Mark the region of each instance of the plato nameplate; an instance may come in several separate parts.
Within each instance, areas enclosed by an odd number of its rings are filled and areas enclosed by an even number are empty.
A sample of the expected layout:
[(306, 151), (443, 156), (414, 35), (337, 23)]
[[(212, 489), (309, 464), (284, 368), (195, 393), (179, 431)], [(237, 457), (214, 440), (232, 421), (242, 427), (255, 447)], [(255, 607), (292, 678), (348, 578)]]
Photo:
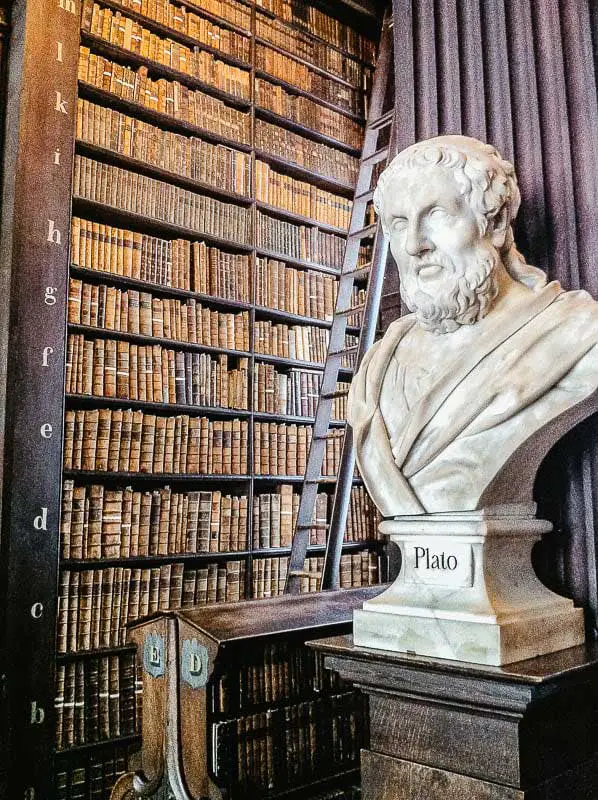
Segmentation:
[(408, 541), (403, 543), (405, 582), (437, 586), (461, 588), (473, 586), (473, 555), (471, 545), (454, 543), (450, 538), (436, 537), (422, 537), (421, 541)]

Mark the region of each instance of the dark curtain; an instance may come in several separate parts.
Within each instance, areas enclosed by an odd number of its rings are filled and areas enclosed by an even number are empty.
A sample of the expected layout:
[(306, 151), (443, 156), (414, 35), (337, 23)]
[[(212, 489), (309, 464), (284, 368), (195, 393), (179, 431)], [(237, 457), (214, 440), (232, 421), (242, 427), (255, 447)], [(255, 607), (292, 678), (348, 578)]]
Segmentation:
[[(538, 266), (568, 289), (584, 288), (598, 299), (598, 108), (596, 92), (596, 71), (598, 51), (598, 4), (592, 0), (393, 0), (395, 53), (396, 113), (399, 149), (417, 140), (445, 133), (463, 133), (490, 142), (516, 166), (523, 200), (515, 231), (516, 243), (529, 262)], [(534, 565), (545, 583), (587, 608), (588, 633), (595, 634), (597, 609), (598, 416), (583, 423), (562, 440), (546, 458), (538, 474), (535, 491), (540, 515), (553, 521), (556, 530), (535, 548)]]

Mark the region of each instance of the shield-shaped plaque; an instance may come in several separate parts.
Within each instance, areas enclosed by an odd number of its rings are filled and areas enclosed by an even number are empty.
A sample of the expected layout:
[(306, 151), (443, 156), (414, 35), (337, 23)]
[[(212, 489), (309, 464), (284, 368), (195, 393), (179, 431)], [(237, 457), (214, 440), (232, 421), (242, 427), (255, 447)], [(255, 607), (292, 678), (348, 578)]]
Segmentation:
[(206, 685), (208, 676), (208, 652), (206, 648), (195, 639), (186, 639), (182, 641), (181, 670), (182, 679), (193, 688), (201, 688)]
[(165, 674), (165, 648), (164, 637), (157, 633), (147, 634), (144, 643), (144, 656), (143, 661), (145, 671), (151, 676), (156, 678)]

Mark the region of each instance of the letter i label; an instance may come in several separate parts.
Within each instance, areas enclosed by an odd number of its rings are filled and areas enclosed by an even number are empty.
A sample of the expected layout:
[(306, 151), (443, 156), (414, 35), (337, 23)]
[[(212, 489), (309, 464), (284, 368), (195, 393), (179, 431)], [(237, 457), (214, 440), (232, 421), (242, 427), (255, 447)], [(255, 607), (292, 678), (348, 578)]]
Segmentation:
[(63, 61), (63, 43), (59, 41), (57, 43), (57, 61), (60, 63), (64, 62)]

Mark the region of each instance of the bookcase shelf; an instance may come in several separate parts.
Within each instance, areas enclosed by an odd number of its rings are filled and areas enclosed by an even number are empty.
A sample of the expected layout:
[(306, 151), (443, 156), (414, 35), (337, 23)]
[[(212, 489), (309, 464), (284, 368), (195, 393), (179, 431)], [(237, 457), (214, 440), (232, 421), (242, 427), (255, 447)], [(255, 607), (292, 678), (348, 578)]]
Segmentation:
[(255, 105), (255, 114), (256, 118), (273, 124), (304, 136), (318, 143), (333, 147), (355, 157), (359, 156), (361, 151), (339, 140), (322, 133), (318, 132), (307, 126), (289, 119), (265, 108)]
[(182, 72), (120, 47), (110, 44), (103, 39), (93, 34), (82, 32), (81, 36), (82, 42), (107, 59), (135, 67), (146, 67), (150, 75), (178, 82), (193, 90), (197, 90), (221, 100), (230, 106), (247, 112), (251, 107), (251, 102), (249, 98), (241, 98), (223, 91), (187, 73)]
[(79, 333), (91, 337), (121, 340), (143, 345), (159, 344), (163, 346), (185, 351), (216, 354), (225, 354), (236, 357), (248, 357), (252, 354), (248, 351), (192, 343), (161, 337), (117, 331), (105, 328), (69, 323), (68, 328), (73, 333)]
[(142, 290), (161, 297), (194, 299), (205, 305), (226, 311), (233, 310), (243, 311), (252, 309), (253, 305), (248, 302), (237, 301), (197, 292), (166, 286), (113, 273), (94, 269), (90, 269), (71, 264), (70, 271), (72, 277), (80, 278), (91, 283), (98, 283)]
[[(256, 149), (255, 153), (257, 158), (284, 170), (288, 174), (345, 197), (352, 199), (354, 192), (354, 187), (324, 174), (312, 171), (290, 159), (286, 159), (262, 149)], [(346, 230), (332, 226), (325, 226), (335, 233), (346, 236)], [(322, 225), (314, 220), (302, 223), (322, 227)], [(299, 215), (295, 215), (300, 219), (307, 220)], [(277, 208), (271, 205), (268, 210)]]
[(95, 742), (74, 746), (60, 750), (55, 751), (56, 758), (64, 758), (78, 754), (87, 753), (97, 749), (106, 748), (117, 746), (137, 745), (141, 745), (141, 736), (137, 734), (134, 735), (110, 738), (105, 739)]
[(276, 260), (282, 261), (291, 266), (297, 266), (304, 269), (308, 269), (318, 271), (329, 275), (340, 276), (340, 268), (331, 267), (307, 260), (294, 258), (286, 254), (266, 249), (267, 248), (256, 247), (255, 251), (257, 255)]
[(302, 26), (295, 23), (291, 20), (287, 20), (277, 16), (268, 9), (260, 6), (256, 6), (256, 13), (257, 13), (275, 20), (280, 24), (286, 27), (290, 30), (313, 41), (324, 44), (329, 48), (336, 51), (349, 58), (363, 65), (373, 67), (372, 63), (357, 56), (344, 49), (329, 42)]
[(83, 81), (79, 80), (79, 96), (93, 101), (107, 104), (114, 109), (127, 114), (132, 114), (139, 119), (173, 132), (194, 135), (213, 143), (225, 145), (249, 153), (252, 149), (249, 143), (234, 140), (186, 121), (147, 107), (135, 101), (122, 98), (111, 92), (96, 87)]
[[(104, 426), (104, 443), (107, 429), (110, 435), (111, 461), (107, 462), (98, 456), (100, 445), (93, 451), (66, 451), (66, 463), (138, 467), (139, 461), (128, 457), (128, 445), (118, 426), (124, 431), (125, 412), (131, 412), (146, 437), (152, 432), (153, 421), (138, 412), (157, 417), (163, 434), (166, 417), (181, 430), (186, 418), (207, 417), (214, 464), (229, 470), (242, 466), (243, 474), (185, 473), (63, 469), (64, 490), (63, 507), (71, 515), (62, 530), (65, 537), (62, 551), (66, 557), (61, 560), (59, 640), (64, 634), (60, 648), (84, 647), (90, 643), (90, 636), (84, 627), (89, 622), (84, 616), (73, 621), (66, 615), (71, 603), (77, 604), (79, 616), (92, 604), (105, 624), (97, 591), (114, 591), (123, 600), (114, 600), (119, 611), (108, 614), (110, 631), (91, 634), (91, 644), (123, 641), (121, 637), (123, 619), (143, 612), (143, 604), (133, 598), (133, 584), (139, 583), (139, 572), (151, 574), (150, 592), (160, 591), (159, 605), (176, 604), (180, 598), (180, 581), (186, 581), (182, 602), (204, 602), (206, 596), (221, 601), (267, 596), (281, 592), (291, 550), (288, 545), (291, 535), (287, 520), (294, 513), (303, 475), (259, 475), (256, 454), (264, 448), (265, 434), (271, 444), (288, 440), (291, 454), (292, 435), (297, 437), (297, 461), (287, 454), (283, 469), (301, 469), (302, 448), (306, 447), (313, 430), (314, 417), (255, 410), (270, 407), (259, 392), (275, 380), (278, 407), (313, 411), (311, 393), (318, 378), (305, 373), (323, 373), (323, 363), (254, 352), (259, 337), (283, 335), (285, 329), (274, 331), (268, 324), (257, 327), (258, 322), (306, 329), (303, 349), (295, 338), (297, 349), (289, 351), (318, 354), (332, 321), (258, 305), (258, 275), (274, 275), (277, 269), (290, 269), (283, 276), (296, 294), (287, 307), (321, 314), (321, 305), (313, 303), (314, 287), (322, 287), (325, 309), (336, 294), (330, 278), (339, 278), (342, 258), (342, 243), (346, 230), (256, 199), (257, 161), (264, 162), (262, 174), (269, 175), (268, 168), (281, 175), (316, 187), (318, 202), (327, 203), (326, 209), (341, 209), (333, 216), (332, 211), (316, 212), (324, 218), (341, 221), (349, 199), (353, 198), (353, 186), (349, 180), (340, 180), (333, 176), (351, 177), (360, 149), (357, 142), (359, 127), (365, 124), (362, 116), (257, 68), (256, 46), (270, 48), (274, 72), (279, 56), (289, 58), (311, 70), (322, 94), (335, 99), (328, 91), (327, 80), (346, 95), (348, 103), (359, 104), (363, 92), (353, 79), (357, 71), (341, 62), (348, 80), (257, 35), (256, 18), (263, 11), (252, 2), (235, 1), (249, 11), (248, 27), (232, 23), (188, 0), (179, 0), (175, 3), (224, 29), (245, 36), (250, 41), (250, 59), (246, 61), (211, 46), (114, 0), (97, 0), (100, 7), (128, 18), (157, 36), (204, 53), (202, 57), (211, 66), (211, 56), (220, 70), (232, 69), (231, 91), (245, 92), (245, 78), (249, 76), (249, 94), (242, 97), (212, 85), (196, 77), (111, 43), (97, 35), (82, 31), (80, 42), (94, 54), (121, 66), (113, 68), (107, 63), (105, 75), (111, 75), (115, 93), (82, 80), (77, 81), (79, 97), (98, 107), (81, 106), (79, 119), (84, 123), (74, 147), (78, 159), (76, 175), (85, 176), (89, 183), (81, 182), (80, 196), (73, 193), (71, 207), (73, 216), (81, 218), (76, 224), (79, 247), (72, 259), (88, 266), (71, 265), (70, 274), (69, 319), (91, 320), (99, 324), (67, 323), (69, 353), (77, 354), (77, 372), (70, 371), (70, 387), (78, 389), (64, 394), (69, 431), (76, 424), (79, 438), (84, 430), (92, 430), (98, 415)], [(168, 403), (80, 393), (81, 388), (89, 389), (89, 371), (80, 381), (82, 366), (97, 357), (96, 365), (116, 351), (119, 358), (129, 359), (135, 351), (123, 343), (139, 346), (138, 367), (141, 363), (141, 347), (158, 346), (164, 359), (171, 359), (174, 350), (177, 368), (182, 361), (180, 353), (186, 353), (185, 369), (191, 353), (213, 356), (208, 369), (224, 370), (225, 361), (217, 356), (228, 356), (227, 370), (241, 375), (248, 385), (240, 384), (239, 395), (229, 394), (237, 402), (247, 396), (247, 408), (241, 409), (176, 402)], [(242, 179), (216, 185), (173, 171), (174, 157), (160, 160), (158, 146), (173, 146), (173, 154), (180, 151), (185, 173), (201, 175), (213, 181), (210, 172), (189, 169), (187, 153), (199, 142), (190, 143), (175, 137), (161, 137), (160, 130), (200, 141), (204, 152), (211, 152), (209, 145), (220, 145), (250, 157), (250, 180), (247, 184), (241, 158), (229, 153), (222, 157), (232, 159), (231, 175), (241, 175)], [(247, 333), (249, 337), (249, 350), (210, 345), (98, 326), (109, 319), (109, 324), (134, 330), (177, 332), (179, 336), (187, 335), (182, 319), (191, 320), (199, 306), (211, 312), (202, 318), (202, 326), (225, 323), (214, 314), (244, 314), (234, 318), (234, 340), (229, 327), (227, 336), (207, 340), (247, 345)], [(115, 661), (124, 669), (134, 651), (129, 644), (87, 650), (83, 649), (57, 653), (55, 657), (64, 681), (65, 670), (84, 670), (86, 682), (98, 667), (94, 659), (111, 669)], [(377, 540), (370, 538), (343, 543), (346, 586), (370, 583), (380, 561)], [(131, 751), (139, 744), (139, 736), (120, 736), (57, 751), (60, 770), (73, 770), (75, 764), (103, 758), (101, 753), (117, 747)], [(155, 81), (162, 79), (159, 98), (151, 103), (174, 113), (175, 104), (171, 97), (180, 98), (180, 114), (195, 121), (190, 122), (117, 95), (117, 91), (134, 95), (133, 88), (119, 88), (119, 75), (135, 76), (122, 67), (139, 70), (140, 81), (145, 80), (145, 73)], [(264, 798), (289, 797), (306, 798), (312, 792), (336, 787), (353, 779), (354, 773), (331, 767), (335, 774), (263, 794)], [(177, 203), (189, 202), (191, 213), (184, 215), (163, 205), (157, 212), (172, 220), (212, 227), (218, 235), (137, 212), (151, 204), (137, 203), (142, 186), (146, 192), (157, 191), (159, 197), (175, 197)], [(295, 110), (290, 116), (305, 112), (305, 119), (294, 120), (260, 106), (256, 98), (259, 78), (263, 79), (262, 90), (282, 88), (292, 97), (281, 95), (281, 105), (288, 102)], [(164, 285), (126, 275), (92, 269), (92, 259), (106, 242), (98, 263), (123, 272), (162, 278), (164, 264), (172, 264), (173, 280), (181, 286), (203, 288), (204, 292)], [(206, 462), (171, 455), (163, 461), (157, 446), (154, 454), (146, 450), (141, 462), (144, 467), (151, 463), (171, 469), (181, 464), (203, 469)], [(355, 526), (350, 535), (355, 538), (370, 528), (370, 513), (361, 500), (361, 482), (356, 478), (354, 501)], [(241, 426), (248, 462), (226, 458), (225, 436), (237, 435)], [(112, 132), (135, 130), (135, 146), (129, 146), (126, 140), (105, 138), (97, 126), (117, 124), (124, 128), (111, 127)], [(319, 513), (329, 516), (330, 490), (337, 479), (331, 474), (319, 497)], [(126, 198), (134, 212), (118, 206), (121, 198), (115, 196), (114, 186), (135, 186), (138, 194)], [(318, 263), (259, 247), (260, 242), (273, 243), (290, 253), (307, 253), (328, 263)], [(286, 155), (295, 153), (291, 141), (304, 150), (303, 160), (319, 167), (316, 171), (297, 163)], [(91, 190), (89, 177), (97, 174), (107, 181), (106, 191), (98, 194)], [(307, 555), (318, 565), (325, 553), (324, 544), (311, 544)], [(82, 60), (80, 75), (88, 75), (90, 81), (98, 80), (93, 71), (99, 62)], [(128, 526), (130, 533), (117, 547), (113, 539), (115, 525)], [(141, 298), (143, 314), (151, 313), (139, 324), (129, 316)], [(139, 521), (133, 533), (133, 502), (146, 526), (153, 525), (148, 545), (147, 530)], [(210, 518), (210, 547), (217, 539), (219, 551), (210, 553), (206, 547), (205, 523)], [(234, 300), (205, 293), (207, 286), (218, 286), (218, 290), (244, 300)], [(278, 126), (284, 134), (286, 151), (271, 136), (277, 133), (268, 126)], [(103, 114), (102, 107), (132, 118), (133, 122)], [(239, 55), (246, 54), (245, 43), (234, 42), (231, 50)], [(346, 423), (340, 419), (331, 424), (340, 434)], [(352, 369), (343, 367), (340, 380), (350, 379)], [(248, 185), (251, 193), (244, 195), (231, 190)], [(165, 386), (171, 399), (186, 397)], [(157, 131), (135, 126), (135, 120), (153, 126)], [(199, 203), (198, 198), (184, 195), (185, 191), (210, 199)], [(124, 556), (115, 554), (134, 552), (148, 553), (149, 548), (152, 554)], [(289, 191), (304, 190), (288, 180)], [(275, 472), (278, 466), (272, 460), (265, 468)], [(281, 542), (286, 543), (284, 547), (258, 546)], [(142, 100), (149, 102), (139, 91), (139, 83), (134, 93)], [(143, 147), (154, 148), (146, 160)], [(188, 529), (189, 520), (195, 520), (196, 531)], [(162, 314), (171, 327), (161, 328)], [(142, 254), (131, 253), (127, 247), (142, 249)], [(192, 93), (197, 91), (205, 95), (194, 101)], [(213, 78), (222, 87), (222, 72)], [(222, 135), (209, 129), (211, 125), (229, 135)], [(120, 393), (128, 391), (128, 386), (118, 384)], [(125, 503), (130, 503), (129, 516), (125, 518)], [(268, 94), (262, 94), (263, 105), (268, 105)], [(237, 141), (230, 131), (238, 131), (241, 141)], [(231, 238), (235, 229), (243, 241)], [(353, 336), (359, 331), (353, 326), (347, 332)], [(77, 302), (81, 303), (82, 314), (76, 314)], [(121, 315), (112, 320), (112, 308)], [(159, 590), (153, 585), (159, 572)], [(321, 273), (317, 276), (305, 275), (305, 271)], [(92, 387), (100, 392), (103, 381)], [(136, 259), (134, 269), (126, 259)], [(319, 532), (311, 541), (322, 541)], [(294, 135), (304, 136), (305, 142), (298, 141)], [(277, 151), (283, 155), (268, 152), (268, 146)], [(114, 460), (114, 448), (118, 448), (118, 460)], [(137, 571), (137, 578), (131, 577), (130, 569)], [(96, 301), (97, 297), (97, 313), (90, 308)], [(211, 393), (204, 396), (213, 400), (217, 395)], [(205, 209), (209, 212), (203, 216), (197, 209)], [(292, 331), (293, 336), (300, 337), (302, 332)], [(211, 581), (206, 591), (203, 580)], [(157, 548), (173, 552), (156, 553)], [(282, 266), (272, 265), (268, 261), (280, 262)], [(237, 359), (247, 360), (237, 367)], [(167, 584), (163, 601), (163, 581)], [(343, 156), (328, 152), (329, 147)], [(195, 104), (186, 107), (187, 98)], [(82, 558), (87, 552), (94, 558)], [(261, 298), (272, 296), (264, 291)], [(216, 452), (223, 453), (222, 463)], [(215, 114), (225, 114), (221, 121)], [(215, 441), (222, 434), (222, 444)], [(164, 183), (177, 188), (171, 191)], [(67, 367), (73, 370), (74, 359)], [(269, 423), (277, 425), (275, 433)], [(243, 324), (237, 331), (237, 320)], [(321, 44), (322, 38), (312, 37)], [(121, 727), (120, 731), (134, 730)]]
[[(255, 360), (266, 363), (270, 363), (281, 366), (296, 367), (319, 371), (323, 371), (325, 364), (318, 362), (311, 362), (260, 353), (255, 352), (254, 355)], [(352, 375), (354, 369), (346, 367), (342, 367), (338, 372), (343, 375)]]
[(321, 75), (329, 80), (359, 91), (363, 91), (362, 87), (353, 84), (344, 78), (317, 65), (313, 62), (309, 61), (298, 55), (277, 45), (262, 37), (256, 36), (255, 42), (268, 48), (307, 67), (312, 71)]
[(332, 103), (285, 80), (275, 76), (261, 69), (255, 69), (255, 76), (282, 87), (289, 93), (294, 95), (306, 97), (315, 103), (344, 116), (361, 125), (365, 125), (363, 114), (359, 114), (352, 112), (347, 109)]
[(110, 164), (174, 184), (188, 190), (208, 195), (221, 200), (233, 202), (239, 205), (249, 207), (255, 201), (250, 197), (235, 193), (210, 184), (201, 182), (185, 176), (159, 168), (148, 162), (144, 162), (119, 153), (115, 151), (97, 146), (82, 140), (76, 140), (76, 152)]
[(201, 406), (190, 404), (178, 404), (110, 397), (82, 394), (75, 394), (69, 393), (65, 395), (67, 408), (119, 408), (125, 406), (129, 408), (145, 410), (149, 412), (189, 413), (189, 409), (193, 409), (193, 415), (208, 416), (219, 418), (247, 418), (253, 413), (246, 409), (236, 409), (213, 406)]
[[(209, 53), (219, 60), (245, 70), (251, 71), (251, 64), (216, 48), (210, 46), (174, 28), (169, 27), (113, 0), (101, 0), (101, 6), (112, 9), (116, 12), (121, 12), (124, 16), (129, 17), (151, 31), (162, 37), (166, 37), (187, 46), (192, 50), (195, 48)], [(215, 17), (214, 23), (249, 37), (250, 33), (245, 31)], [(208, 18), (207, 13), (189, 4), (189, 8), (197, 11), (198, 15)]]
[[(285, 220), (301, 225), (312, 227), (326, 232), (335, 234), (339, 236), (346, 237), (348, 232), (345, 229), (330, 225), (311, 218), (300, 215), (282, 208), (270, 205), (261, 201), (256, 201), (256, 207), (270, 216)], [(265, 156), (265, 160), (269, 160), (270, 156)]]
[[(332, 320), (324, 320), (319, 318), (300, 315), (278, 309), (269, 308), (269, 307), (255, 305), (255, 312), (256, 318), (270, 319), (297, 324), (307, 324), (318, 327), (327, 328), (331, 328), (332, 324)], [(357, 335), (360, 329), (356, 326), (347, 326), (347, 333)]]
[(64, 663), (77, 660), (84, 658), (102, 657), (108, 655), (117, 655), (123, 653), (129, 653), (134, 652), (134, 646), (126, 644), (119, 646), (107, 647), (85, 650), (80, 650), (61, 653), (57, 653), (56, 657), (57, 663)]
[[(251, 30), (238, 26), (222, 17), (206, 10), (202, 8), (196, 3), (194, 3), (190, 0), (177, 0), (178, 5), (182, 6), (212, 22), (221, 27), (225, 27), (240, 34), (247, 36), (251, 34)], [(237, 0), (239, 5), (243, 5), (248, 7), (248, 9), (252, 7), (252, 3), (247, 0)]]
[(206, 233), (151, 217), (148, 217), (103, 203), (77, 196), (73, 196), (72, 205), (74, 214), (84, 216), (92, 216), (108, 224), (120, 224), (132, 227), (142, 233), (162, 234), (166, 237), (185, 238), (197, 241), (204, 241), (215, 246), (239, 252), (251, 252), (253, 248), (248, 244), (225, 239)]
[(100, 569), (106, 567), (150, 567), (168, 563), (194, 563), (239, 560), (247, 558), (251, 553), (255, 554), (255, 551), (244, 550), (236, 551), (168, 554), (158, 554), (146, 556), (136, 556), (117, 558), (83, 559), (67, 559), (63, 560), (64, 567), (73, 570)]
[[(153, 473), (131, 472), (115, 472), (92, 470), (77, 470), (63, 469), (63, 477), (73, 479), (78, 483), (90, 483), (101, 481), (107, 484), (127, 484), (149, 486), (162, 486), (166, 484), (212, 485), (225, 484), (248, 484), (253, 476), (249, 475), (185, 473)], [(298, 479), (294, 476), (292, 480)]]

